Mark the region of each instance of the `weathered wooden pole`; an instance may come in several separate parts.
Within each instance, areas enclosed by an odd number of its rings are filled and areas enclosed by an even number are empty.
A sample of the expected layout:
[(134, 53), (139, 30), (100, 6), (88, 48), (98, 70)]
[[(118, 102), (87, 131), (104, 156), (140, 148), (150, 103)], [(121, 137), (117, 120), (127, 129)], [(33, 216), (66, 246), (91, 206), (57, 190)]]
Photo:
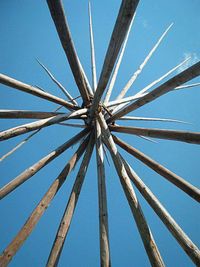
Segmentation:
[(105, 267), (110, 267), (111, 265), (111, 261), (109, 243), (109, 239), (108, 218), (107, 204), (106, 185), (105, 176), (104, 157), (103, 146), (101, 134), (101, 128), (97, 120), (96, 123), (96, 155), (97, 166), (98, 182), (98, 188), (99, 210), (99, 223), (100, 245), (100, 266)]
[(128, 201), (136, 223), (139, 232), (141, 237), (150, 262), (153, 267), (163, 267), (165, 266), (162, 259), (149, 227), (147, 223), (136, 196), (126, 171), (123, 163), (118, 152), (115, 144), (112, 138), (112, 136), (104, 119), (100, 113), (98, 119), (101, 126), (104, 139), (103, 139), (109, 150), (112, 157), (113, 161), (121, 182), (123, 188)]
[(149, 167), (175, 185), (186, 193), (191, 197), (200, 202), (200, 190), (194, 186), (192, 185), (184, 179), (171, 171), (154, 160), (137, 149), (131, 146), (123, 141), (117, 137), (113, 135), (112, 135), (114, 142), (126, 151), (137, 158), (139, 160)]
[(72, 112), (64, 114), (60, 114), (49, 118), (43, 119), (30, 123), (29, 123), (22, 125), (0, 132), (0, 141), (6, 140), (19, 135), (32, 131), (46, 127), (66, 120), (78, 117), (87, 113), (87, 109), (79, 109), (79, 110)]
[(143, 182), (127, 163), (124, 159), (123, 161), (124, 165), (129, 176), (133, 182), (140, 192), (162, 221), (171, 233), (176, 239), (180, 245), (191, 259), (197, 266), (200, 266), (200, 252), (198, 248), (190, 239), (176, 222), (162, 205), (159, 201), (151, 191)]
[(92, 132), (91, 135), (90, 140), (85, 153), (79, 170), (73, 187), (70, 196), (60, 224), (51, 250), (46, 267), (56, 267), (58, 263), (62, 250), (72, 219), (76, 206), (82, 186), (87, 170), (92, 153), (94, 145), (94, 136)]
[(0, 83), (4, 84), (5, 85), (19, 90), (36, 96), (58, 104), (63, 106), (70, 110), (75, 110), (79, 109), (78, 107), (66, 101), (49, 93), (43, 91), (33, 86), (26, 84), (15, 79), (14, 79), (2, 74), (0, 74)]
[(0, 189), (0, 199), (1, 199), (11, 192), (16, 188), (26, 181), (41, 169), (49, 163), (54, 159), (60, 155), (67, 149), (73, 145), (83, 137), (89, 132), (90, 128), (86, 128), (88, 129), (85, 129), (78, 134), (73, 137), (62, 145), (57, 148), (34, 164), (30, 167), (24, 171), (14, 179), (10, 182), (4, 186)]
[(138, 135), (146, 136), (156, 138), (171, 140), (173, 140), (190, 143), (195, 144), (200, 144), (200, 132), (179, 131), (173, 130), (158, 129), (150, 128), (132, 127), (128, 126), (124, 126), (110, 125), (109, 127), (111, 131), (116, 132), (131, 134)]
[(177, 87), (200, 75), (200, 62), (197, 62), (197, 63), (193, 65), (187, 69), (182, 72), (178, 74), (155, 89), (135, 102), (131, 104), (115, 114), (114, 116), (108, 119), (108, 123), (112, 122), (118, 118), (123, 116), (130, 112), (135, 110), (144, 105), (150, 102), (167, 93)]
[(0, 256), (0, 266), (2, 267), (6, 267), (12, 259), (12, 258), (20, 248), (31, 233), (41, 217), (57, 193), (71, 171), (75, 166), (79, 159), (83, 153), (88, 143), (89, 139), (87, 138), (79, 147), (67, 164), (64, 168), (59, 175), (51, 185), (48, 190), (44, 196), (40, 201), (24, 225), (13, 240), (11, 242), (8, 246), (3, 252)]

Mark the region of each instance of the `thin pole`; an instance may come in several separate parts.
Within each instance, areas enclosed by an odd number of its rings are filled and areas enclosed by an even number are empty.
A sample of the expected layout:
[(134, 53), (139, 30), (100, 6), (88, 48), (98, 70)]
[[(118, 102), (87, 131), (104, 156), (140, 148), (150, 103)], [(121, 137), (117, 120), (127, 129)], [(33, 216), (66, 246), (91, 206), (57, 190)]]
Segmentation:
[(119, 138), (113, 135), (112, 135), (114, 142), (130, 154), (134, 156), (139, 160), (149, 167), (172, 183), (182, 190), (191, 197), (197, 201), (200, 202), (200, 190), (191, 184), (181, 177), (177, 175), (151, 158), (135, 148), (126, 143)]
[(190, 57), (188, 57), (188, 58), (184, 60), (176, 66), (171, 69), (166, 73), (159, 78), (154, 81), (148, 85), (144, 88), (139, 91), (135, 96), (139, 96), (145, 93), (146, 92), (152, 87), (157, 84), (165, 78), (167, 77), (172, 73), (177, 70), (189, 60), (192, 58)]
[(75, 48), (72, 38), (67, 20), (64, 11), (63, 5), (61, 0), (53, 1), (55, 0), (47, 0), (47, 3), (53, 20), (56, 27), (57, 31), (59, 37), (65, 53), (67, 57), (69, 63), (76, 83), (82, 97), (85, 104), (88, 104), (90, 100), (89, 98), (89, 94), (90, 90), (88, 86), (84, 72), (82, 71), (82, 67)]
[(150, 262), (153, 267), (163, 267), (165, 266), (162, 259), (149, 227), (147, 223), (135, 193), (122, 161), (116, 147), (106, 123), (101, 114), (99, 114), (98, 120), (101, 126), (103, 135), (103, 139), (109, 150), (112, 158), (123, 188), (131, 209), (133, 215), (141, 237)]
[(15, 147), (5, 154), (0, 158), (0, 162), (1, 162), (9, 156), (11, 155), (23, 145), (31, 139), (34, 135), (38, 133), (41, 129), (39, 129), (37, 130), (31, 134), (15, 146)]
[(188, 88), (199, 86), (200, 86), (200, 83), (194, 83), (192, 84), (188, 84), (176, 87), (175, 90), (178, 90)]
[(91, 137), (85, 153), (79, 170), (73, 187), (70, 196), (64, 213), (53, 244), (48, 260), (46, 267), (52, 267), (57, 266), (62, 250), (72, 219), (72, 217), (74, 213), (78, 199), (87, 170), (89, 164), (93, 149), (94, 145), (94, 137), (91, 133)]
[(176, 87), (187, 82), (188, 81), (200, 75), (200, 62), (198, 62), (190, 67), (184, 71), (175, 76), (158, 87), (140, 99), (126, 107), (117, 113), (112, 117), (108, 119), (108, 123), (112, 122), (118, 118), (123, 116), (132, 111), (137, 109), (142, 106), (154, 100), (172, 90)]
[(101, 128), (97, 120), (96, 122), (96, 158), (97, 162), (98, 184), (98, 188), (99, 210), (99, 222), (100, 244), (100, 266), (105, 267), (110, 267), (111, 265), (110, 251), (109, 244), (109, 237), (108, 220), (107, 201), (106, 190), (105, 173), (104, 160), (104, 156), (103, 145), (101, 135)]
[(129, 36), (133, 23), (134, 19), (135, 19), (136, 14), (136, 12), (133, 17), (128, 30), (126, 36), (125, 40), (124, 40), (120, 54), (115, 67), (114, 70), (109, 86), (104, 100), (104, 104), (106, 105), (108, 103), (111, 96), (112, 91), (114, 87), (115, 83), (118, 73), (123, 57), (128, 40)]
[(127, 92), (133, 84), (134, 82), (140, 74), (154, 53), (157, 49), (160, 44), (172, 26), (174, 24), (172, 23), (165, 31), (156, 43), (147, 56), (139, 67), (137, 71), (133, 74), (131, 78), (122, 90), (118, 96), (117, 99), (120, 99), (124, 97)]
[(70, 112), (71, 113), (62, 114), (45, 119), (43, 119), (30, 123), (22, 125), (0, 132), (0, 141), (6, 140), (25, 133), (39, 129), (55, 124), (60, 122), (80, 116), (86, 114), (87, 110), (88, 109), (79, 109), (78, 111)]
[[(114, 106), (118, 106), (122, 104), (129, 103), (132, 101), (137, 100), (146, 95), (148, 93), (144, 93), (146, 94), (143, 94), (139, 96), (132, 96), (116, 100), (108, 102), (106, 106), (107, 107), (109, 108)], [(115, 112), (115, 109), (111, 110), (114, 112)]]
[(68, 99), (71, 102), (75, 105), (79, 105), (77, 103), (66, 89), (53, 75), (48, 68), (37, 59), (36, 59), (39, 64), (45, 71), (54, 83), (58, 86)]
[(93, 118), (95, 111), (98, 108), (100, 100), (105, 90), (109, 80), (117, 58), (121, 47), (125, 38), (130, 24), (133, 17), (138, 4), (139, 0), (124, 0), (121, 5), (115, 25), (113, 31), (107, 51), (104, 62), (103, 66), (99, 80), (92, 104), (90, 112), (90, 118)]
[(44, 196), (33, 211), (30, 216), (16, 236), (11, 242), (0, 257), (0, 266), (2, 267), (6, 267), (12, 259), (12, 258), (20, 248), (31, 233), (41, 217), (63, 184), (69, 174), (73, 169), (83, 153), (87, 145), (89, 140), (88, 141), (88, 137), (79, 147), (67, 164), (56, 179), (55, 179)]
[(200, 252), (196, 245), (194, 244), (181, 228), (171, 216), (151, 191), (142, 181), (139, 177), (126, 162), (127, 161), (123, 160), (124, 165), (129, 176), (137, 188), (149, 204), (159, 217), (162, 221), (184, 250), (194, 263), (198, 266), (200, 265)]
[(92, 88), (94, 93), (97, 87), (97, 79), (96, 68), (95, 55), (94, 40), (93, 31), (92, 22), (91, 5), (89, 0), (88, 5), (89, 21), (90, 38), (91, 55), (91, 59), (92, 73), (92, 84), (93, 85)]
[(59, 147), (48, 154), (30, 167), (24, 171), (14, 179), (10, 182), (4, 186), (0, 189), (0, 200), (19, 186), (26, 181), (41, 169), (49, 163), (54, 159), (60, 155), (67, 149), (73, 145), (77, 142), (89, 132), (90, 128), (86, 128), (88, 129), (85, 129), (79, 133)]
[(2, 74), (0, 74), (0, 83), (4, 84), (5, 85), (19, 90), (36, 96), (58, 104), (63, 106), (70, 110), (75, 110), (79, 109), (78, 107), (62, 99), (51, 94), (43, 91), (33, 86), (29, 85), (17, 80)]
[(131, 127), (120, 126), (110, 125), (109, 127), (111, 131), (124, 133), (131, 134), (146, 136), (156, 138), (172, 140), (190, 143), (196, 144), (200, 144), (200, 132), (179, 131), (173, 130), (157, 129), (151, 128)]

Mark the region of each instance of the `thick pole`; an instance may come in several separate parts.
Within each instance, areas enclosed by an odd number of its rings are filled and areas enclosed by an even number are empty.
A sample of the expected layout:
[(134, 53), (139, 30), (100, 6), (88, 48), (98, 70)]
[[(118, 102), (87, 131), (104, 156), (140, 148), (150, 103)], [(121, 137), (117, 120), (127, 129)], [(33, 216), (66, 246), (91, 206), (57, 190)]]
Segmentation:
[(58, 115), (62, 114), (66, 114), (67, 113), (53, 112), (49, 112), (37, 111), (19, 110), (0, 110), (0, 119), (43, 119), (52, 117)]
[(164, 139), (173, 140), (190, 143), (196, 144), (200, 144), (200, 132), (193, 132), (183, 131), (169, 130), (159, 129), (147, 128), (123, 126), (110, 125), (109, 127), (111, 131), (123, 133), (138, 135), (146, 136), (155, 138)]
[(150, 229), (147, 223), (141, 208), (134, 191), (129, 178), (125, 169), (124, 165), (118, 152), (115, 144), (113, 140), (110, 132), (102, 115), (100, 113), (98, 120), (101, 126), (105, 144), (106, 144), (109, 150), (112, 157), (113, 161), (121, 182), (123, 188), (128, 201), (136, 223), (146, 251), (152, 266), (153, 267), (163, 267), (165, 266), (153, 237)]
[(22, 91), (36, 96), (58, 104), (63, 106), (70, 110), (76, 110), (80, 108), (76, 106), (64, 100), (49, 93), (43, 91), (33, 86), (29, 85), (17, 80), (2, 74), (0, 74), (0, 83), (1, 83), (5, 85)]
[(126, 143), (117, 137), (113, 135), (112, 135), (114, 142), (126, 151), (137, 158), (139, 160), (149, 167), (162, 176), (175, 185), (186, 193), (191, 197), (200, 202), (200, 190), (194, 186), (192, 185), (181, 177), (177, 175), (151, 158), (135, 148)]
[(80, 110), (64, 114), (57, 115), (46, 119), (42, 119), (34, 122), (22, 125), (0, 132), (0, 141), (6, 140), (19, 135), (24, 134), (28, 132), (43, 128), (60, 122), (70, 119), (78, 117), (81, 115), (82, 115), (86, 114), (87, 110), (88, 109), (80, 109)]
[(69, 63), (76, 83), (84, 102), (88, 104), (90, 100), (89, 97), (90, 88), (88, 86), (87, 80), (81, 66), (80, 61), (76, 52), (75, 46), (74, 46), (70, 31), (67, 20), (65, 16), (63, 5), (61, 0), (53, 1), (55, 0), (47, 0), (47, 2), (50, 12), (58, 33), (60, 40)]
[(176, 222), (162, 205), (152, 192), (150, 190), (142, 181), (139, 177), (126, 162), (127, 161), (123, 160), (126, 170), (129, 176), (135, 185), (146, 200), (159, 217), (171, 233), (176, 239), (180, 245), (191, 259), (196, 265), (196, 266), (200, 266), (200, 252), (196, 245), (194, 244), (181, 228)]
[(86, 129), (85, 129), (75, 136), (44, 157), (30, 167), (24, 171), (14, 179), (10, 182), (4, 186), (0, 189), (0, 199), (1, 199), (11, 192), (31, 177), (41, 169), (49, 163), (54, 159), (60, 155), (67, 149), (73, 145), (88, 133), (90, 129), (88, 128)]
[(103, 66), (99, 80), (92, 104), (91, 110), (90, 112), (90, 116), (92, 119), (95, 112), (98, 108), (99, 103), (108, 83), (116, 61), (121, 47), (125, 38), (130, 24), (133, 17), (138, 4), (139, 0), (123, 0), (121, 5), (115, 25), (113, 31), (107, 51), (104, 62)]
[(83, 153), (88, 143), (88, 137), (79, 147), (78, 149), (72, 157), (64, 168), (59, 175), (51, 185), (48, 190), (44, 196), (40, 201), (24, 225), (21, 229), (16, 236), (4, 251), (0, 257), (0, 266), (2, 267), (6, 267), (12, 259), (12, 258), (20, 248), (31, 233), (41, 217), (57, 193), (71, 171), (75, 166), (79, 159)]
[(131, 104), (115, 114), (114, 116), (109, 119), (108, 118), (108, 123), (112, 122), (118, 118), (123, 116), (130, 112), (135, 110), (144, 105), (150, 102), (167, 93), (177, 87), (200, 75), (200, 62), (197, 62), (197, 63), (193, 65), (184, 71), (178, 74), (155, 89), (135, 102)]
[(53, 244), (48, 260), (46, 267), (56, 267), (58, 263), (62, 250), (67, 234), (69, 229), (76, 206), (82, 186), (87, 170), (89, 164), (93, 149), (94, 145), (94, 137), (92, 133), (91, 132), (91, 137), (88, 145), (83, 159), (79, 170), (73, 187), (68, 201), (67, 206), (64, 213)]
[(110, 267), (111, 265), (110, 253), (109, 244), (109, 239), (108, 220), (107, 201), (106, 190), (105, 171), (104, 162), (104, 158), (103, 145), (101, 135), (101, 128), (97, 120), (96, 122), (96, 157), (97, 163), (98, 183), (98, 187), (99, 209), (99, 222), (100, 244), (100, 259), (101, 263), (100, 266), (105, 267)]

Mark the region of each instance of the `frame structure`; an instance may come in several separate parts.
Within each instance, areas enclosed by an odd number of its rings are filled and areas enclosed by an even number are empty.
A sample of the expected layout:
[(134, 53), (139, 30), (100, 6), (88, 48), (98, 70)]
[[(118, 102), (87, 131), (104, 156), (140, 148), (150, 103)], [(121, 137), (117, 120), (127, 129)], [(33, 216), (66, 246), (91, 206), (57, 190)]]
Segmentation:
[(111, 266), (112, 263), (109, 238), (109, 225), (107, 204), (105, 158), (109, 152), (125, 194), (151, 266), (161, 267), (166, 266), (162, 257), (135, 191), (137, 189), (169, 231), (187, 255), (196, 266), (200, 266), (200, 252), (198, 248), (165, 208), (156, 196), (138, 175), (118, 148), (122, 149), (151, 169), (182, 191), (195, 201), (200, 202), (200, 190), (186, 180), (158, 162), (115, 135), (115, 132), (137, 136), (151, 141), (156, 138), (200, 145), (200, 132), (195, 132), (130, 126), (124, 125), (125, 121), (152, 121), (185, 123), (175, 119), (140, 117), (134, 116), (130, 113), (172, 91), (190, 87), (199, 86), (199, 83), (185, 84), (200, 75), (200, 61), (194, 64), (166, 81), (162, 81), (190, 59), (184, 60), (161, 77), (142, 89), (134, 95), (126, 97), (127, 93), (172, 26), (172, 24), (167, 28), (117, 97), (111, 101), (111, 94), (115, 87), (115, 82), (135, 16), (139, 0), (122, 0), (105, 57), (99, 80), (97, 80), (95, 57), (95, 46), (93, 32), (91, 7), (89, 2), (89, 21), (91, 56), (92, 83), (90, 84), (77, 54), (61, 0), (47, 0), (47, 4), (65, 54), (68, 60), (79, 93), (78, 97), (70, 94), (65, 88), (54, 76), (48, 68), (38, 61), (41, 66), (50, 78), (64, 94), (66, 98), (61, 98), (45, 91), (40, 87), (27, 84), (3, 74), (0, 74), (0, 83), (34, 96), (57, 104), (58, 108), (52, 111), (18, 110), (0, 110), (0, 119), (27, 119), (35, 120), (0, 132), (0, 142), (28, 133), (29, 135), (4, 155), (2, 155), (0, 161), (4, 160), (25, 144), (35, 135), (47, 127), (58, 124), (64, 126), (81, 128), (80, 132), (43, 157), (0, 189), (0, 199), (7, 197), (21, 186), (44, 167), (78, 142), (78, 147), (67, 163), (48, 189), (17, 234), (4, 249), (0, 257), (0, 267), (7, 266), (29, 236), (79, 160), (82, 159), (75, 181), (64, 212), (59, 224), (52, 247), (47, 260), (46, 266), (57, 266), (59, 261), (74, 213), (93, 151), (96, 150), (96, 160), (98, 180), (99, 224), (100, 256), (100, 265), (106, 267)]

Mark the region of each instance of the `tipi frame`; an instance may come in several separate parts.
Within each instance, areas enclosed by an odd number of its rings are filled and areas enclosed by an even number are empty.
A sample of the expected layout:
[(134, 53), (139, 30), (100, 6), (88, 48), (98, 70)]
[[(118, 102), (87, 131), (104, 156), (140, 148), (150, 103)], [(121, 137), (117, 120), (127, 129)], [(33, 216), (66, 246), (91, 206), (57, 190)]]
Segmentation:
[[(93, 150), (96, 149), (96, 156), (98, 179), (99, 207), (99, 216), (100, 262), (101, 266), (111, 266), (108, 218), (104, 160), (105, 148), (109, 151), (134, 218), (151, 265), (160, 267), (165, 265), (133, 188), (132, 182), (161, 220), (194, 264), (200, 267), (200, 251), (176, 222), (152, 192), (144, 183), (118, 151), (117, 145), (162, 176), (196, 201), (200, 202), (200, 190), (156, 161), (114, 135), (117, 132), (140, 136), (144, 138), (155, 138), (166, 139), (195, 144), (200, 144), (200, 133), (162, 129), (121, 126), (116, 124), (116, 120), (142, 120), (175, 121), (170, 119), (137, 117), (125, 116), (129, 113), (171, 91), (190, 86), (195, 86), (200, 84), (183, 85), (187, 82), (200, 75), (200, 61), (158, 86), (155, 85), (186, 62), (182, 62), (162, 77), (133, 96), (125, 98), (125, 95), (170, 28), (165, 31), (154, 47), (114, 102), (110, 98), (129, 34), (139, 0), (122, 0), (121, 6), (116, 21), (107, 51), (99, 80), (97, 81), (92, 23), (91, 8), (89, 3), (89, 16), (92, 72), (92, 87), (89, 83), (76, 51), (61, 1), (46, 0), (59, 37), (70, 66), (83, 103), (80, 107), (75, 98), (62, 86), (45, 66), (39, 62), (50, 77), (64, 93), (68, 100), (63, 99), (46, 92), (39, 88), (29, 85), (0, 73), (0, 83), (24, 92), (57, 104), (68, 109), (68, 113), (56, 110), (49, 112), (21, 110), (0, 110), (0, 118), (7, 119), (19, 118), (24, 119), (38, 119), (35, 121), (0, 132), (0, 142), (30, 132), (29, 136), (0, 159), (3, 160), (12, 154), (31, 138), (45, 127), (59, 123), (75, 127), (83, 128), (78, 134), (48, 154), (0, 189), (0, 199), (4, 198), (29, 179), (41, 169), (76, 143), (81, 141), (78, 148), (45, 194), (23, 226), (11, 242), (5, 249), (0, 257), (0, 266), (6, 267), (28, 237), (82, 155), (83, 157), (75, 182), (57, 232), (46, 266), (57, 266), (76, 206)], [(71, 119), (81, 119), (83, 123), (72, 124), (64, 122)], [(153, 90), (149, 91), (154, 86)]]

